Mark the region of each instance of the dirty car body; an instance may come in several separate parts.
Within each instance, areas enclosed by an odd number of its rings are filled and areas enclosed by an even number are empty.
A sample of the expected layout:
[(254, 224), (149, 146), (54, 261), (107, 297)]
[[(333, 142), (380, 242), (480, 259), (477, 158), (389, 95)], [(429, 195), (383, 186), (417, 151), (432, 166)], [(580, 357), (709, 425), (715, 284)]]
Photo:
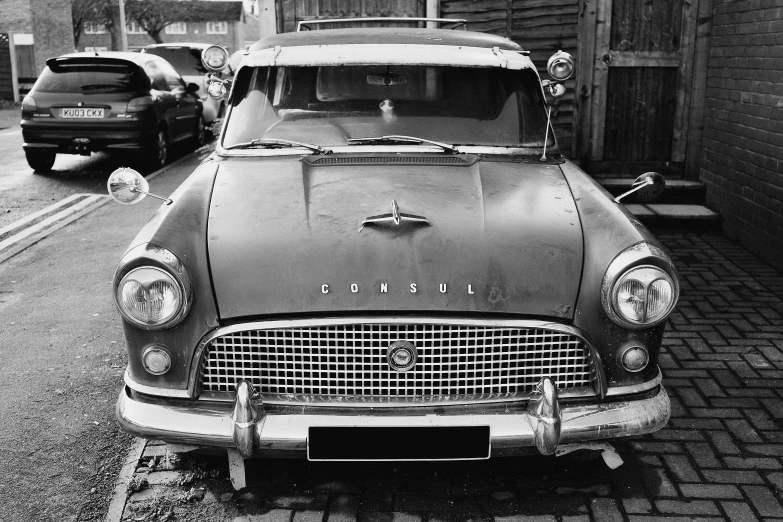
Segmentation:
[(227, 448), (244, 456), (304, 456), (316, 460), (473, 459), (530, 452), (553, 453), (558, 447), (653, 432), (667, 423), (670, 407), (657, 364), (666, 319), (679, 295), (676, 271), (660, 244), (627, 210), (560, 153), (548, 125), (546, 91), (527, 53), (508, 39), (466, 31), (404, 28), (366, 28), (311, 31), (270, 36), (251, 47), (236, 74), (217, 151), (188, 178), (138, 235), (116, 269), (115, 294), (123, 319), (130, 360), (116, 410), (121, 426), (135, 435), (180, 443)]

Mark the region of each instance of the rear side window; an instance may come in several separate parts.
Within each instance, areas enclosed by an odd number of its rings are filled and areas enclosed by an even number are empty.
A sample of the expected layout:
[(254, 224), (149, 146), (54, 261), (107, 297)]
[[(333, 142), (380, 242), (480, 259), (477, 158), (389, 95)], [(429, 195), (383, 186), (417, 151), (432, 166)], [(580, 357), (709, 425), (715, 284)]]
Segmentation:
[(201, 60), (201, 52), (199, 49), (183, 48), (150, 48), (143, 51), (145, 52), (159, 56), (167, 60), (177, 71), (181, 75), (204, 75), (207, 71), (203, 66)]
[(86, 94), (138, 92), (150, 89), (150, 82), (145, 72), (138, 66), (131, 64), (94, 64), (64, 63), (45, 68), (35, 86), (36, 91), (56, 93), (77, 93)]

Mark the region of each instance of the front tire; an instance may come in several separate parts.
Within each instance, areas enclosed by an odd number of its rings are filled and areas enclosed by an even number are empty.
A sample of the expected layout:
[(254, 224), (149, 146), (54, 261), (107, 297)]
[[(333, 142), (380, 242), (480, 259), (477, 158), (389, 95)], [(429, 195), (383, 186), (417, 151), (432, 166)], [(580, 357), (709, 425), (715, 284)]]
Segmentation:
[(51, 171), (56, 159), (56, 153), (43, 150), (25, 150), (25, 155), (29, 166), (37, 173), (45, 173)]

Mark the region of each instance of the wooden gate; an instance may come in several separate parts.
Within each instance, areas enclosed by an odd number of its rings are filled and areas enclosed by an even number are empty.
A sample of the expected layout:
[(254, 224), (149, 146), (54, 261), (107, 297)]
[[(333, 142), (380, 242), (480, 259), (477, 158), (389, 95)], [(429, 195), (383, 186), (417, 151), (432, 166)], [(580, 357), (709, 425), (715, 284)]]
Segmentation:
[(686, 157), (698, 4), (699, 0), (584, 0), (580, 20), (579, 58), (576, 156), (591, 174), (608, 173), (631, 176), (647, 170), (658, 170), (677, 174), (682, 172)]
[(382, 17), (425, 17), (426, 1), (422, 0), (277, 0), (278, 12), (277, 16), (279, 32), (288, 32), (295, 31), (297, 23), (302, 20), (308, 20), (324, 18)]
[(0, 99), (8, 101), (14, 101), (14, 83), (11, 50), (10, 47), (9, 35), (5, 33), (0, 33)]

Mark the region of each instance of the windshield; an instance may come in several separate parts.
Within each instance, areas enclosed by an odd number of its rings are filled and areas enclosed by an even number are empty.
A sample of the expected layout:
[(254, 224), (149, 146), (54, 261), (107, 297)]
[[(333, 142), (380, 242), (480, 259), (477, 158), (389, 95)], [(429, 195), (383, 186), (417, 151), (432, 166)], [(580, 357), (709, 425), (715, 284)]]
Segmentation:
[(366, 66), (263, 67), (240, 69), (230, 100), (232, 106), (221, 144), (226, 147), (258, 139), (284, 139), (326, 146), (346, 145), (352, 139), (397, 135), (410, 136), (456, 145), (528, 147), (540, 149), (543, 145), (547, 119), (538, 78), (534, 71), (493, 68), (402, 66)]
[(77, 93), (88, 94), (140, 92), (150, 88), (149, 79), (140, 67), (130, 64), (93, 64), (67, 63), (45, 68), (34, 86), (37, 91), (55, 93)]

